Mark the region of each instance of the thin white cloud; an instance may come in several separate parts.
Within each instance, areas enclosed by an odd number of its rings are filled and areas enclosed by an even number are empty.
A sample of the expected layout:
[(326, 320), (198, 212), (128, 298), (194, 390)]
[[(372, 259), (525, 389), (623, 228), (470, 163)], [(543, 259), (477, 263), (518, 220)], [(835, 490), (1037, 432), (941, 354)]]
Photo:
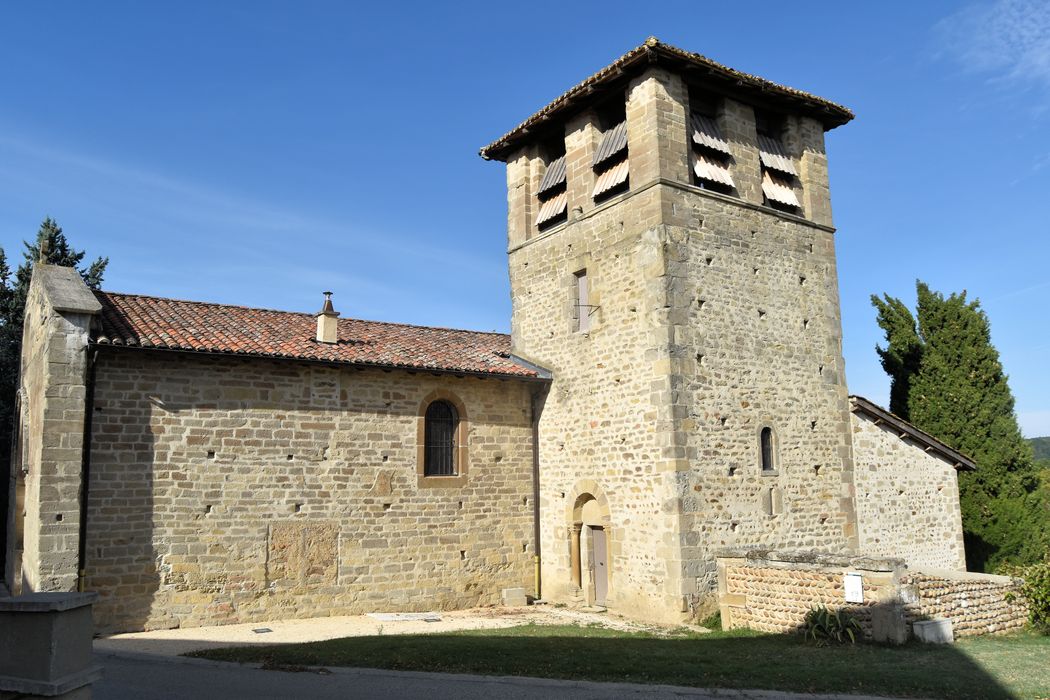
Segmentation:
[(1008, 291), (998, 295), (980, 300), (984, 303), (1000, 302), (1009, 299), (1029, 294), (1033, 292), (1042, 290), (1050, 287), (1050, 281), (1046, 281)]
[(1050, 89), (1050, 2), (1046, 0), (994, 0), (972, 3), (940, 21), (935, 27), (940, 53), (957, 61), (967, 70), (986, 74), (992, 80), (1017, 87)]
[[(342, 222), (273, 205), (268, 202), (223, 191), (200, 183), (174, 178), (156, 171), (88, 154), (46, 146), (27, 138), (0, 134), (0, 158), (7, 153), (36, 164), (40, 178), (17, 168), (0, 166), (0, 177), (54, 191), (64, 203), (78, 198), (78, 206), (94, 208), (111, 221), (124, 223), (127, 230), (156, 230), (166, 228), (173, 232), (200, 231), (223, 227), (255, 234), (251, 249), (239, 251), (241, 255), (263, 259), (279, 253), (290, 235), (300, 242), (338, 242), (341, 249), (358, 254), (368, 251), (374, 255), (394, 255), (413, 258), (420, 263), (439, 263), (462, 274), (498, 278), (503, 274), (466, 250), (430, 244), (423, 238), (390, 230), (360, 231), (350, 222)], [(61, 185), (55, 182), (54, 173), (62, 173), (65, 177)], [(210, 242), (218, 246), (226, 246), (223, 239)]]

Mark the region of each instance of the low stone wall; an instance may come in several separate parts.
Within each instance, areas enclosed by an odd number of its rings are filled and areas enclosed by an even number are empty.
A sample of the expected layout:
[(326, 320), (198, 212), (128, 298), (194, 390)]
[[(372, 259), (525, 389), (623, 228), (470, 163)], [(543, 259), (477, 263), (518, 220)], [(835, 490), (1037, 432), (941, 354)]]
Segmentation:
[[(780, 552), (753, 550), (718, 558), (719, 601), (723, 627), (728, 628), (747, 628), (768, 632), (787, 633), (799, 631), (809, 610), (817, 606), (847, 610), (857, 618), (866, 639), (891, 640), (904, 634), (903, 611), (898, 602), (900, 560), (872, 559), (807, 552)], [(862, 574), (864, 600), (860, 603), (845, 603), (845, 573), (853, 572)]]
[[(1005, 577), (941, 570), (910, 571), (901, 559), (872, 558), (811, 552), (751, 550), (728, 552), (718, 558), (718, 589), (722, 624), (726, 629), (748, 628), (760, 631), (784, 633), (801, 631), (806, 613), (812, 608), (819, 606), (848, 611), (856, 617), (866, 639), (902, 643), (909, 637), (913, 622), (928, 619), (951, 619), (955, 636), (967, 636), (1016, 630), (1025, 624), (1027, 610), (1021, 598), (1009, 595), (1018, 591), (1016, 580)], [(861, 601), (846, 602), (846, 574), (860, 575)]]
[(1016, 581), (1010, 577), (942, 570), (911, 571), (901, 577), (901, 591), (907, 623), (927, 619), (947, 619), (952, 621), (954, 637), (971, 636), (1016, 631), (1027, 623), (1028, 609), (1023, 597), (1019, 593)]

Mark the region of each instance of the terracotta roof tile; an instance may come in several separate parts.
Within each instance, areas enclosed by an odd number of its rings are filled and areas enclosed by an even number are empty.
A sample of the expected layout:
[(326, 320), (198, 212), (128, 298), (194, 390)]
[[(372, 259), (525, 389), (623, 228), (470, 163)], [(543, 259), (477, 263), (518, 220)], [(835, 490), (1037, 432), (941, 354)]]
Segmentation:
[(343, 318), (338, 319), (339, 343), (331, 344), (316, 342), (316, 318), (311, 314), (98, 291), (94, 293), (102, 305), (99, 325), (93, 333), (93, 343), (105, 345), (279, 358), (434, 371), (532, 378), (542, 377), (536, 368), (510, 358), (511, 340), (506, 334), (426, 327)]

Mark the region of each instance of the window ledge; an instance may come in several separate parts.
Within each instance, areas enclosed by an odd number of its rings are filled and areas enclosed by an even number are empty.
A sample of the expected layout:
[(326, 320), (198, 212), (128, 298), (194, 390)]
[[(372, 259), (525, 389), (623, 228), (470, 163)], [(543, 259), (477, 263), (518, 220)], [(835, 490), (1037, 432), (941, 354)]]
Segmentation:
[(465, 486), (467, 482), (467, 474), (462, 474), (447, 476), (432, 476), (418, 475), (417, 480), (417, 486), (420, 488), (452, 488)]

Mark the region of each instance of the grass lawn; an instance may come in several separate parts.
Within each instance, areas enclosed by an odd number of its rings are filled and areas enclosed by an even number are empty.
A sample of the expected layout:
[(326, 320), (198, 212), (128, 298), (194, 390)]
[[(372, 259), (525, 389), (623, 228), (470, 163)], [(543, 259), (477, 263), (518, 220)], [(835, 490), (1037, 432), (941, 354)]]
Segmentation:
[(271, 665), (346, 666), (408, 670), (668, 684), (701, 687), (752, 688), (816, 692), (850, 692), (882, 695), (948, 698), (1050, 698), (1050, 638), (1031, 634), (967, 639), (949, 647), (912, 643), (899, 648), (868, 644), (823, 648), (807, 644), (797, 637), (740, 631), (662, 635), (566, 625), (548, 626), (530, 624), (506, 629), (465, 631), (423, 635), (389, 635), (357, 637), (294, 645), (238, 647), (195, 652), (193, 656), (229, 661), (264, 662)]

